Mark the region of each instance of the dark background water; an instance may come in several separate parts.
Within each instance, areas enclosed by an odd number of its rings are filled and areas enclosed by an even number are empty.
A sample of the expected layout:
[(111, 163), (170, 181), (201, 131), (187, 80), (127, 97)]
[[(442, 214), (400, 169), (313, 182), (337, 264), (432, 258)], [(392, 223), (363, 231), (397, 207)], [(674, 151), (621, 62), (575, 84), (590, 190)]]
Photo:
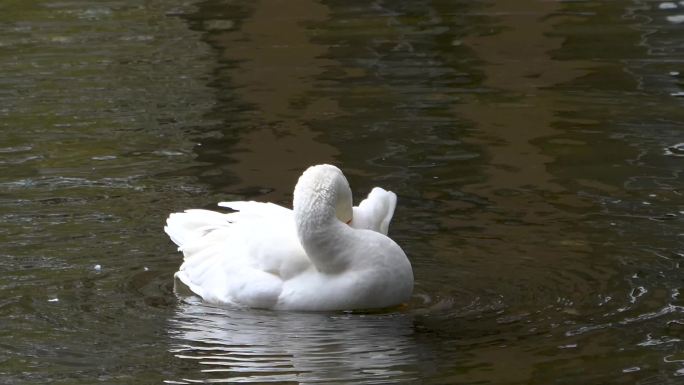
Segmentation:
[[(263, 382), (292, 383), (672, 384), (684, 382), (684, 303), (680, 295), (684, 254), (684, 108), (684, 5), (654, 1), (330, 1), (73, 1), (2, 2), (0, 13), (0, 383), (12, 384)], [(415, 295), (408, 308), (380, 314), (335, 313), (310, 314), (214, 308), (174, 294), (172, 276), (182, 259), (161, 229), (169, 212), (235, 199), (269, 200), (289, 206), (295, 179), (308, 164), (334, 162), (344, 170), (358, 198), (378, 184), (399, 194), (399, 204), (390, 234), (410, 256), (416, 279)]]

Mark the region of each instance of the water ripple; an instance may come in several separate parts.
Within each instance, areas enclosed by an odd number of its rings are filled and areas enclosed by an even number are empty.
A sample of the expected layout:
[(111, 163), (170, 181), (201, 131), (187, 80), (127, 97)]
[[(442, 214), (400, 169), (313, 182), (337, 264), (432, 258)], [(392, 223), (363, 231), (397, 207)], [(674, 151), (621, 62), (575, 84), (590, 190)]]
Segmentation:
[(194, 303), (184, 303), (179, 308), (176, 315), (170, 322), (169, 331), (176, 342), (170, 350), (178, 359), (196, 362), (205, 378), (201, 379), (182, 378), (181, 381), (232, 382), (258, 382), (289, 381), (304, 383), (348, 382), (374, 384), (415, 380), (419, 378), (414, 364), (422, 349), (413, 337), (412, 317), (406, 314), (359, 314), (343, 313), (311, 314), (290, 312), (284, 313), (242, 309), (227, 309), (210, 307)]

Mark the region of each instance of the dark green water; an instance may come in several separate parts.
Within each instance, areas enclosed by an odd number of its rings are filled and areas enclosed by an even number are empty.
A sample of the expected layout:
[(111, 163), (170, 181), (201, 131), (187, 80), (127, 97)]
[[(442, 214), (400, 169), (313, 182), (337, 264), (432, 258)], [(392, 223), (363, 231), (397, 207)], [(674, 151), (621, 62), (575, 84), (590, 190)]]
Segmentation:
[[(502, 384), (676, 384), (684, 382), (684, 274), (684, 97), (684, 5), (651, 1), (416, 1), (412, 2), (218, 1), (5, 1), (0, 8), (0, 384), (182, 384), (202, 382)], [(410, 256), (416, 279), (415, 297), (406, 309), (382, 314), (329, 313), (312, 314), (212, 308), (174, 294), (172, 276), (182, 259), (161, 229), (169, 212), (235, 199), (269, 200), (289, 206), (295, 179), (308, 164), (332, 162), (344, 169), (358, 198), (378, 184), (399, 194), (399, 204), (390, 234)]]

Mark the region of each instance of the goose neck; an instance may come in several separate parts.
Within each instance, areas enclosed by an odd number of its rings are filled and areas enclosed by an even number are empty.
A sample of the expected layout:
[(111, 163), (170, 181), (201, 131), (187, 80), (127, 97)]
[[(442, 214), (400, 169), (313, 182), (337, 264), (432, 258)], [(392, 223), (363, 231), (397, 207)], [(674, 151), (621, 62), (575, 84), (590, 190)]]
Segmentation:
[(302, 246), (314, 265), (320, 272), (333, 273), (343, 270), (347, 265), (345, 256), (346, 252), (344, 246), (347, 235), (345, 225), (337, 218), (336, 209), (338, 190), (336, 185), (331, 180), (317, 179), (310, 181), (300, 179), (295, 189), (293, 206), (294, 210), (295, 223), (299, 240)]

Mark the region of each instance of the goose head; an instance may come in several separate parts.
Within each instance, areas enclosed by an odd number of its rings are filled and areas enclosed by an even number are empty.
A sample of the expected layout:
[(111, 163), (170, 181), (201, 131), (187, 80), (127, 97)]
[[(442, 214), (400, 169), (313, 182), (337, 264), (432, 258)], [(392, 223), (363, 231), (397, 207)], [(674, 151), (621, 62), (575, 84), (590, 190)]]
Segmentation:
[(323, 220), (335, 218), (344, 223), (350, 223), (353, 217), (352, 200), (352, 193), (348, 182), (340, 169), (332, 165), (322, 164), (309, 167), (300, 177), (294, 191), (293, 207), (295, 212), (295, 216), (301, 218), (308, 217), (315, 220)]

